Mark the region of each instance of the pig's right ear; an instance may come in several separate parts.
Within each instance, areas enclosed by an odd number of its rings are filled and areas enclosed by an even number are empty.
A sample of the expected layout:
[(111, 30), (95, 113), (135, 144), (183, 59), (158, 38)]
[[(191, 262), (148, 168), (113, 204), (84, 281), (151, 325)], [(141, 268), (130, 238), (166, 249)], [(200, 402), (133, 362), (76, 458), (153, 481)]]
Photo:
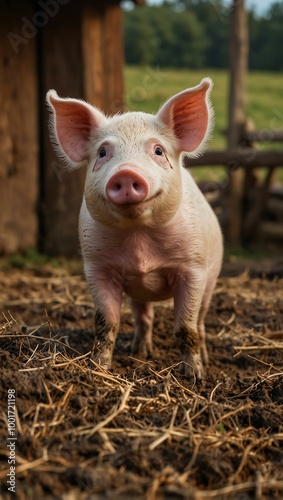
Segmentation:
[(51, 140), (58, 155), (70, 168), (77, 168), (87, 164), (87, 158), (90, 152), (91, 146), (91, 139), (95, 130), (106, 118), (104, 114), (97, 109), (82, 101), (76, 99), (64, 98), (60, 98), (55, 90), (48, 90), (46, 97), (47, 103), (52, 114), (49, 125)]
[(213, 110), (210, 101), (210, 93), (213, 85), (210, 78), (204, 78), (197, 87), (191, 88), (179, 93), (167, 101), (161, 108), (157, 116), (167, 127), (173, 131), (179, 144), (179, 150), (186, 153), (191, 157), (196, 157), (202, 152), (205, 145), (211, 134), (212, 127), (214, 122), (213, 117)]

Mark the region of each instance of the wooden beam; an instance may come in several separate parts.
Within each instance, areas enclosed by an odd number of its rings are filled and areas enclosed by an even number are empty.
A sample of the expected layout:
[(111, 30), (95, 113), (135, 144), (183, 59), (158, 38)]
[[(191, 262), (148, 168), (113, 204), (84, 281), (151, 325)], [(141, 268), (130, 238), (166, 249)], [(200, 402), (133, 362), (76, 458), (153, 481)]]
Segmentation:
[(122, 12), (119, 4), (113, 4), (103, 3), (96, 5), (90, 0), (84, 2), (82, 16), (82, 47), (84, 82), (84, 96), (87, 101), (103, 110), (106, 114), (110, 114), (123, 110), (123, 97), (124, 89), (123, 74), (124, 58), (122, 16)]
[(234, 173), (241, 167), (247, 169), (251, 169), (255, 167), (279, 167), (283, 166), (283, 150), (258, 151), (251, 148), (247, 148), (240, 150), (238, 149), (222, 151), (224, 150), (213, 150), (205, 152), (200, 158), (185, 158), (184, 163), (185, 167), (203, 166), (220, 165), (227, 167), (230, 173)]
[(103, 43), (103, 38), (102, 19), (105, 14), (105, 7), (102, 3), (99, 5), (88, 1), (83, 3), (82, 12), (82, 47), (83, 69), (83, 79), (84, 95), (87, 102), (98, 107), (103, 110), (105, 102), (104, 78)]
[(228, 148), (237, 147), (240, 141), (242, 131), (245, 121), (245, 94), (246, 74), (248, 67), (248, 35), (247, 14), (245, 8), (245, 0), (233, 0), (231, 11), (230, 36), (230, 72), (229, 95), (228, 124)]
[[(247, 16), (244, 0), (233, 0), (231, 14), (230, 37), (230, 78), (229, 101), (228, 132), (228, 149), (236, 149), (240, 142), (240, 135), (245, 119), (244, 113), (245, 103), (244, 99), (245, 83), (248, 61), (248, 27)], [(228, 242), (233, 246), (239, 245), (241, 241), (243, 200), (244, 192), (244, 170), (238, 169), (233, 174), (228, 185), (228, 224), (225, 231)]]
[(251, 132), (248, 132), (243, 135), (243, 140), (247, 140), (249, 142), (283, 142), (283, 131), (275, 131), (271, 129), (266, 128), (266, 129), (259, 130), (255, 130)]
[(124, 46), (123, 27), (122, 10), (119, 4), (108, 7), (103, 22), (104, 42), (103, 47), (104, 51), (103, 55), (105, 64), (104, 69), (105, 95), (105, 104), (104, 109), (107, 114), (113, 114), (124, 110), (123, 98), (124, 94), (124, 81), (123, 70), (125, 61), (124, 60)]

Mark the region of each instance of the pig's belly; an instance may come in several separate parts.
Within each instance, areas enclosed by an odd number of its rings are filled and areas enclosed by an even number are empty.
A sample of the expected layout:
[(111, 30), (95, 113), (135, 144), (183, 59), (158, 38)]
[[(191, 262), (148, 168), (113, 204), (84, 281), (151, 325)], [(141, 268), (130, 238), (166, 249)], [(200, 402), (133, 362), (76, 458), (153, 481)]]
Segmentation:
[(135, 300), (143, 302), (152, 301), (166, 300), (172, 296), (172, 292), (167, 280), (165, 276), (155, 272), (150, 273), (135, 275), (127, 275), (124, 285), (124, 289), (125, 293)]

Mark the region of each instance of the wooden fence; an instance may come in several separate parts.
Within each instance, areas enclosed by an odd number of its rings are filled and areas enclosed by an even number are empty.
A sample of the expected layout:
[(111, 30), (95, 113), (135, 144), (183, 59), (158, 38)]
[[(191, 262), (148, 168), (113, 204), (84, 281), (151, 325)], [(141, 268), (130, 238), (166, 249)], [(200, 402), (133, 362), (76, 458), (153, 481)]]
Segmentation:
[[(218, 187), (213, 204), (218, 211), (227, 243), (233, 246), (249, 243), (256, 239), (264, 240), (271, 239), (278, 243), (283, 244), (283, 188), (274, 188), (273, 183), (277, 167), (283, 167), (283, 148), (279, 150), (260, 151), (255, 149), (256, 143), (267, 141), (272, 142), (283, 141), (283, 131), (258, 131), (245, 116), (245, 84), (248, 65), (248, 23), (244, 0), (233, 0), (231, 8), (230, 47), (230, 80), (227, 145), (227, 151), (209, 151), (199, 158), (189, 160), (185, 165), (191, 166), (224, 165), (227, 170), (227, 180), (224, 188)], [(267, 173), (262, 181), (258, 169), (263, 167), (267, 168)]]

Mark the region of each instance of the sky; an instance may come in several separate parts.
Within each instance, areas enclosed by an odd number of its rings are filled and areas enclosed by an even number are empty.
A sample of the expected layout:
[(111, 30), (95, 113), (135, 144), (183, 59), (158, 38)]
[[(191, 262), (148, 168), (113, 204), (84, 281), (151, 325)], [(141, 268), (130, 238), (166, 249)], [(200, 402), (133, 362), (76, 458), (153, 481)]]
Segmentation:
[[(254, 9), (259, 15), (264, 14), (275, 1), (276, 0), (246, 0), (246, 5), (249, 9), (249, 7), (254, 7)], [(162, 3), (161, 2), (162, 0), (147, 0), (147, 2), (145, 2), (149, 5)], [(231, 4), (231, 0), (224, 0), (224, 3), (228, 5)]]

